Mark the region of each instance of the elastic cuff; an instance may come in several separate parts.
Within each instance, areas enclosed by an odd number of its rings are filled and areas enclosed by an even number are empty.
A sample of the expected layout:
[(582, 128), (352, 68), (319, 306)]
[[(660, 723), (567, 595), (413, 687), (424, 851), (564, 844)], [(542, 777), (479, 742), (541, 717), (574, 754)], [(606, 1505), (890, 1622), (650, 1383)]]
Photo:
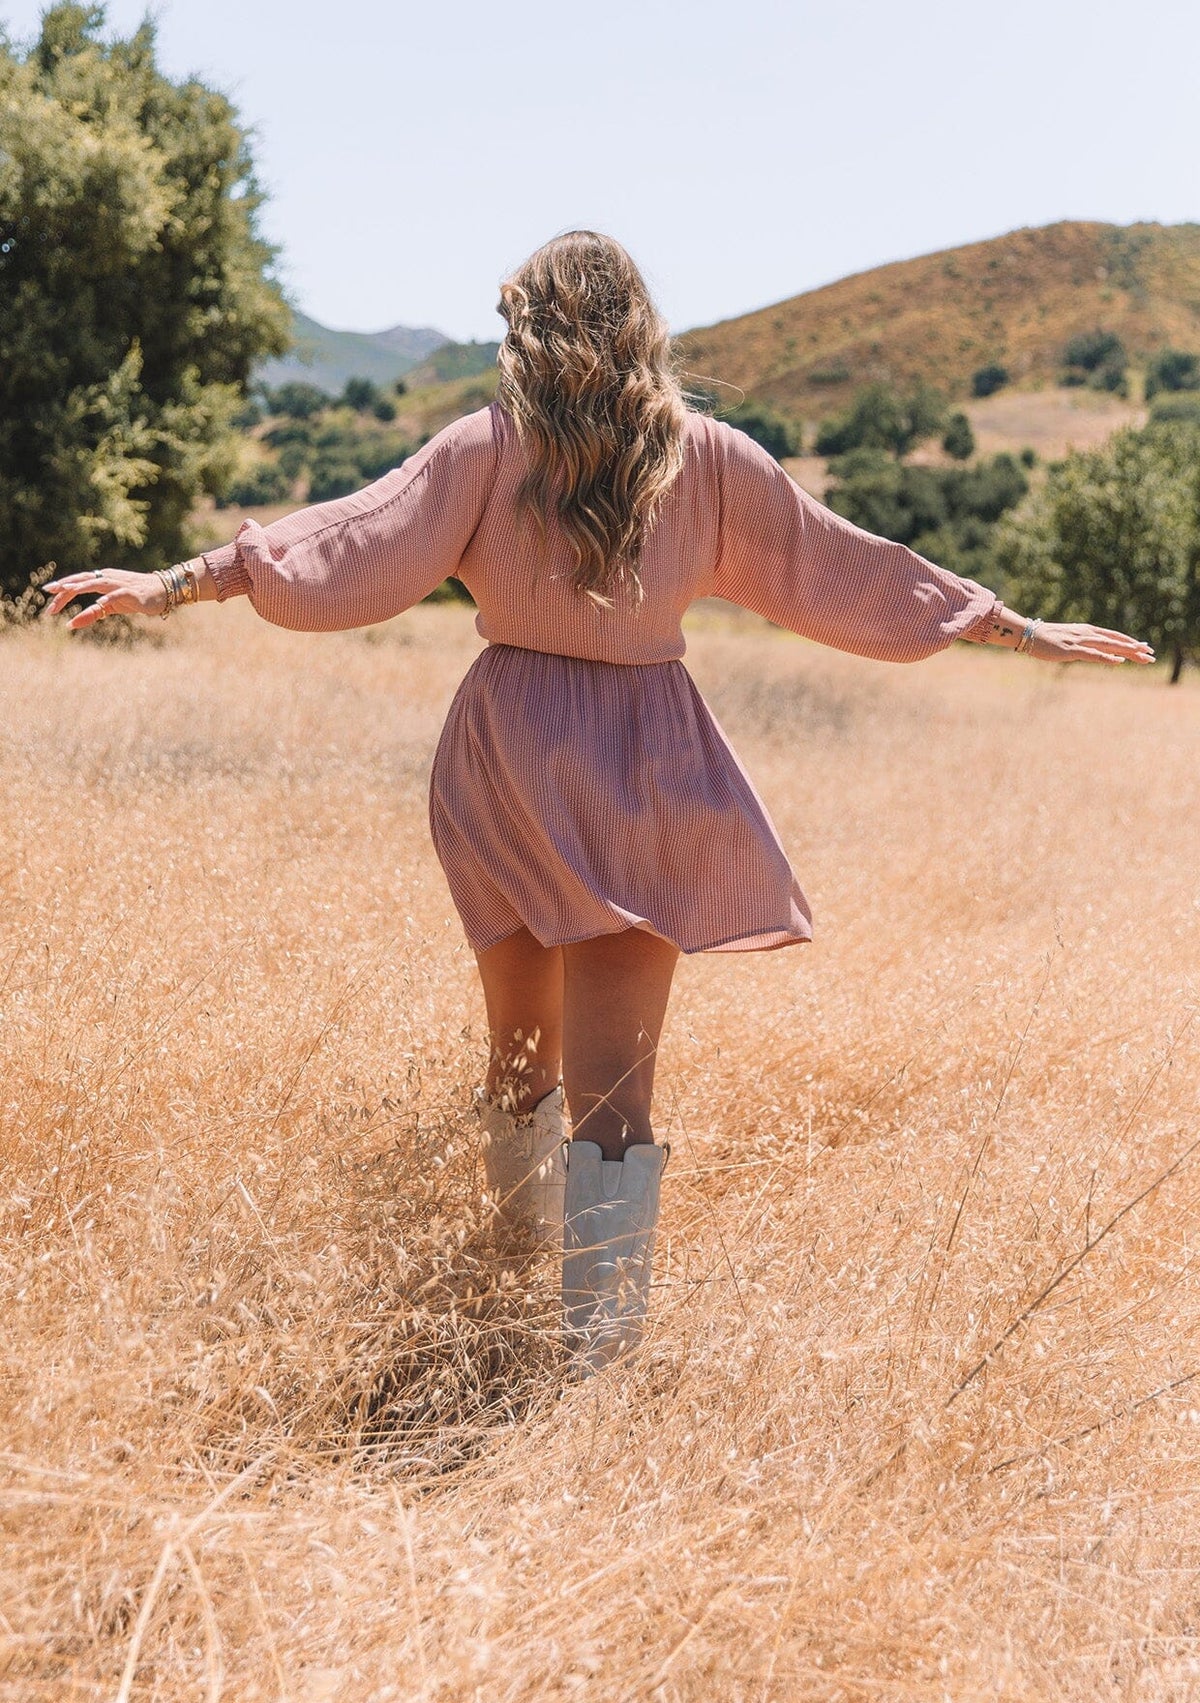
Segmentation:
[(968, 642), (985, 643), (989, 640), (993, 623), (1004, 607), (1002, 598), (991, 593), (992, 601), (986, 611), (971, 621), (957, 637)]
[(216, 586), (217, 600), (222, 602), (233, 596), (247, 595), (251, 589), (251, 581), (235, 541), (213, 550), (202, 552), (200, 556), (194, 559), (195, 564), (203, 563)]

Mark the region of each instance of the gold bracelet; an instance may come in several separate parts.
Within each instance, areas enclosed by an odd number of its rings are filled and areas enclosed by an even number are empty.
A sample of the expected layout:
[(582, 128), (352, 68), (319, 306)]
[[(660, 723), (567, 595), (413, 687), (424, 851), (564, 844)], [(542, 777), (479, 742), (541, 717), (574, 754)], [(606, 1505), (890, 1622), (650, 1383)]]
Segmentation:
[(171, 583), (166, 570), (154, 570), (163, 586), (166, 600), (163, 609), (159, 612), (160, 618), (164, 620), (168, 618), (174, 605), (172, 597)]

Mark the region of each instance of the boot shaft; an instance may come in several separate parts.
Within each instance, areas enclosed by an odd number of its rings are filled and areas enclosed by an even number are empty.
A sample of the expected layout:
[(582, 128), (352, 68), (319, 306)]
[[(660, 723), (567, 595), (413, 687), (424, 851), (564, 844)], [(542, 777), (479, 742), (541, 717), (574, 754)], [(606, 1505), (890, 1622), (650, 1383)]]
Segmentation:
[(563, 1301), (566, 1342), (582, 1374), (594, 1371), (637, 1344), (646, 1315), (662, 1175), (669, 1149), (649, 1144), (630, 1146), (621, 1161), (605, 1161), (598, 1144), (574, 1140), (567, 1149), (564, 1212)]

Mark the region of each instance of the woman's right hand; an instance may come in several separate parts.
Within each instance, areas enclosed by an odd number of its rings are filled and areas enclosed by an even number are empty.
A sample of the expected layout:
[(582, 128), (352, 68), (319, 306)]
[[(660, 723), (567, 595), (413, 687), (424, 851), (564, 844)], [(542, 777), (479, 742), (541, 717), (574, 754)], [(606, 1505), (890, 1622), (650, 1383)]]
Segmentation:
[(74, 574), (45, 584), (41, 589), (52, 597), (44, 614), (54, 616), (76, 597), (83, 595), (96, 595), (97, 601), (73, 616), (67, 624), (71, 630), (81, 630), (113, 614), (136, 615), (161, 615), (166, 607), (167, 595), (164, 583), (157, 573), (113, 569)]

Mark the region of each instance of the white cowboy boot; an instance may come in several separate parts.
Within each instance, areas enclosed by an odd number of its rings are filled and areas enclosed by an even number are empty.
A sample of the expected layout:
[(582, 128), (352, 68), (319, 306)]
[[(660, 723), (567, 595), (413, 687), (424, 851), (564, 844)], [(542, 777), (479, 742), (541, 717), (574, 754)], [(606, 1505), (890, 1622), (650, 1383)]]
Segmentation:
[(640, 1339), (646, 1315), (661, 1179), (670, 1147), (647, 1144), (630, 1145), (621, 1161), (604, 1161), (599, 1145), (579, 1139), (567, 1145), (564, 1217), (563, 1302), (566, 1345), (577, 1374), (586, 1378), (634, 1347)]
[(558, 1086), (525, 1113), (512, 1114), (482, 1089), (476, 1090), (475, 1103), (480, 1118), (487, 1187), (495, 1222), (521, 1243), (546, 1252), (561, 1246), (565, 1167), (562, 1154), (565, 1138), (562, 1086)]

